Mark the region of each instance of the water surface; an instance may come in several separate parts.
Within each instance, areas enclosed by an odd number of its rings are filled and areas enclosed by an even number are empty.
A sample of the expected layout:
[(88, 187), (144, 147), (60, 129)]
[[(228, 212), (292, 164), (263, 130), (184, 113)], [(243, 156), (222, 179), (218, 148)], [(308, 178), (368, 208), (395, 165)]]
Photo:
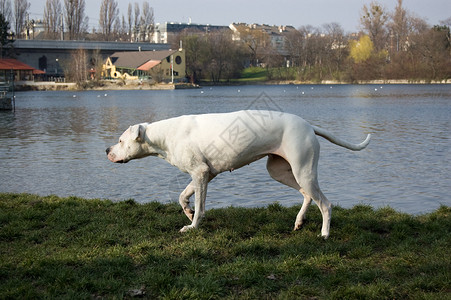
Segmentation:
[[(398, 210), (410, 213), (422, 213), (434, 210), (441, 204), (451, 205), (451, 162), (450, 148), (451, 88), (447, 85), (289, 85), (277, 86), (210, 87), (194, 90), (146, 91), (16, 92), (16, 113), (0, 112), (0, 192), (25, 192), (45, 195), (74, 196), (120, 200), (132, 198), (139, 202), (156, 201), (164, 202), (177, 201), (179, 193), (189, 181), (189, 177), (160, 159), (151, 157), (121, 165), (106, 160), (105, 149), (116, 142), (121, 133), (130, 125), (146, 121), (154, 121), (185, 114), (234, 111), (248, 108), (259, 109), (273, 109), (296, 114), (313, 124), (327, 129), (340, 137), (355, 143), (362, 142), (368, 132), (374, 136), (368, 148), (360, 152), (353, 152), (330, 143), (321, 138), (321, 156), (319, 164), (319, 179), (322, 190), (333, 204), (348, 207), (358, 204), (367, 204), (377, 207), (388, 205)], [(267, 173), (264, 159), (233, 172), (221, 174), (210, 183), (207, 198), (207, 208), (234, 206), (256, 207), (277, 201), (283, 205), (300, 204), (302, 199), (299, 193), (272, 180)]]

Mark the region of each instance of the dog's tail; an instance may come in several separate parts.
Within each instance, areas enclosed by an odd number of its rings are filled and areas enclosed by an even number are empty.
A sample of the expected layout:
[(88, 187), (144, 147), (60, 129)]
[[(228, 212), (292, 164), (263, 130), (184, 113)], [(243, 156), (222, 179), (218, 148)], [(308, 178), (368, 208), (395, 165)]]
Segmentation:
[(355, 151), (359, 151), (364, 149), (367, 147), (369, 143), (371, 138), (371, 134), (368, 134), (366, 138), (362, 143), (358, 144), (353, 144), (336, 137), (332, 134), (326, 130), (323, 129), (315, 126), (312, 126), (316, 135), (320, 136), (335, 144), (346, 148)]

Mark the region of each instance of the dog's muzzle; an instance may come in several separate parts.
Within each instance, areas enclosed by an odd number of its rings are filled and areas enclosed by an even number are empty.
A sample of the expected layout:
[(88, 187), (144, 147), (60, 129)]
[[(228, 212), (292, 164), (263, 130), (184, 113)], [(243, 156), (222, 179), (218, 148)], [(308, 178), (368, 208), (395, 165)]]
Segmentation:
[(111, 149), (111, 147), (109, 147), (106, 149), (106, 153), (109, 160), (115, 163), (126, 163), (126, 161), (122, 160), (115, 160), (115, 155), (113, 154), (110, 155)]

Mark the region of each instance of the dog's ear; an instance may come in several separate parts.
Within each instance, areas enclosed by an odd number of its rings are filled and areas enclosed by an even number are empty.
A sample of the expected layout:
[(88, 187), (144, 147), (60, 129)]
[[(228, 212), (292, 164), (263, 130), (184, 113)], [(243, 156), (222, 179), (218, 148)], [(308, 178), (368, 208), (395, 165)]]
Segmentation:
[(131, 138), (132, 140), (143, 141), (144, 139), (145, 132), (146, 128), (141, 124), (136, 125), (130, 126), (130, 130)]

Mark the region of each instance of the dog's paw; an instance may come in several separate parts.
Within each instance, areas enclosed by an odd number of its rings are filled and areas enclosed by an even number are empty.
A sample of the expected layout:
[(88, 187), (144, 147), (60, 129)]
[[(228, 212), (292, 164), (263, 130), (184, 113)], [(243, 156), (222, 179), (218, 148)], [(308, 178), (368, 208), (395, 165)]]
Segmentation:
[(303, 223), (296, 223), (293, 229), (293, 231), (297, 231), (301, 229), (303, 225)]
[(186, 225), (188, 226), (184, 226), (182, 229), (181, 228), (179, 232), (182, 233), (187, 232), (192, 229), (195, 228), (191, 225)]
[(319, 234), (318, 237), (320, 237), (324, 239), (325, 240), (327, 240), (329, 236), (329, 234), (325, 235), (323, 234)]

